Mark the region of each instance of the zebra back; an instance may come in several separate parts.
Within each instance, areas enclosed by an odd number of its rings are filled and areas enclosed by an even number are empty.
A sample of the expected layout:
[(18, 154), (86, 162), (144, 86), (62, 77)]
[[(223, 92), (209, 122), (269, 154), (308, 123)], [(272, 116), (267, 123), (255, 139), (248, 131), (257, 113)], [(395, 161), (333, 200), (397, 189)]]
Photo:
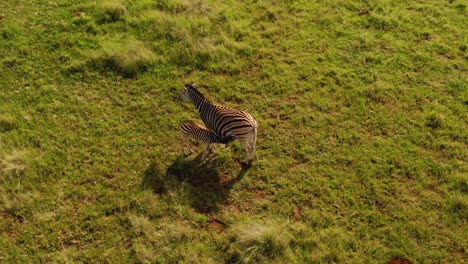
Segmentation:
[(214, 132), (202, 126), (191, 120), (187, 120), (180, 123), (180, 130), (184, 135), (189, 136), (199, 141), (204, 141), (210, 143), (226, 144), (233, 140), (233, 137), (221, 137)]
[(245, 112), (220, 105), (214, 104), (207, 100), (202, 93), (195, 89), (194, 85), (186, 85), (185, 89), (191, 101), (199, 111), (201, 119), (208, 128), (212, 130), (221, 137), (229, 137), (238, 138), (244, 135), (249, 134), (254, 132), (256, 135), (257, 123), (251, 115)]

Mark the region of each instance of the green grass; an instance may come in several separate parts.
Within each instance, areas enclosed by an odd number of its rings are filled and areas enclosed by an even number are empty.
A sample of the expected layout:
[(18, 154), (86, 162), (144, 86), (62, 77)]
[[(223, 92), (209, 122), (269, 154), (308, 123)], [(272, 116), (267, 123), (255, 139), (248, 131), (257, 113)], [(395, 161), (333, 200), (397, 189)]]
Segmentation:
[[(461, 263), (466, 259), (468, 206), (467, 125), (468, 116), (466, 3), (462, 1), (227, 1), (141, 0), (103, 1), (77, 0), (43, 1), (0, 1), (0, 263), (54, 262), (233, 263), (386, 263), (396, 259), (419, 263)], [(179, 121), (200, 118), (194, 107), (177, 99), (185, 82), (199, 82), (201, 91), (212, 101), (252, 113), (259, 123), (256, 159), (251, 169), (242, 169), (238, 161), (246, 154), (239, 143), (220, 149), (202, 165), (197, 154), (184, 158), (178, 128)]]

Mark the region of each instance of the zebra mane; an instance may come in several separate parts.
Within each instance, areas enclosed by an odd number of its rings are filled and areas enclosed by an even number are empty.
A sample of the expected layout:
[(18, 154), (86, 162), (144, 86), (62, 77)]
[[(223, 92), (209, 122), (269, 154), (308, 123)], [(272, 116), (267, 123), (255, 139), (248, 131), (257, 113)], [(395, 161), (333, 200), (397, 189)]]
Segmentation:
[(190, 90), (194, 92), (197, 95), (205, 100), (207, 100), (204, 95), (195, 88), (196, 86), (196, 84), (186, 84), (185, 87)]

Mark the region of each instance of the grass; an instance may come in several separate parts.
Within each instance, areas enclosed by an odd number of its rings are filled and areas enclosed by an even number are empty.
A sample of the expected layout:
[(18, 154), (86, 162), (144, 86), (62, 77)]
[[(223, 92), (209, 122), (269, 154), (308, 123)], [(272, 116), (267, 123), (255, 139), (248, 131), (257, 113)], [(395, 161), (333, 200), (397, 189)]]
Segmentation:
[(68, 72), (73, 73), (81, 72), (90, 69), (100, 70), (104, 71), (108, 70), (113, 71), (125, 77), (132, 77), (154, 64), (156, 59), (154, 53), (149, 49), (142, 42), (134, 40), (120, 40), (110, 41), (104, 40), (99, 43), (102, 48), (96, 51), (82, 55), (86, 59), (83, 61), (79, 61), (75, 62), (68, 68)]
[[(107, 262), (184, 263), (388, 263), (395, 259), (415, 263), (463, 263), (467, 248), (467, 122), (468, 117), (466, 4), (461, 1), (289, 1), (191, 1), (177, 0), (91, 1), (85, 0), (37, 1), (1, 1), (0, 7), (0, 262)], [(239, 143), (220, 149), (203, 164), (195, 154), (184, 158), (178, 128), (180, 120), (199, 118), (194, 106), (176, 100), (184, 83), (195, 82), (210, 100), (252, 113), (259, 123), (256, 162), (248, 170), (238, 164), (245, 154)]]

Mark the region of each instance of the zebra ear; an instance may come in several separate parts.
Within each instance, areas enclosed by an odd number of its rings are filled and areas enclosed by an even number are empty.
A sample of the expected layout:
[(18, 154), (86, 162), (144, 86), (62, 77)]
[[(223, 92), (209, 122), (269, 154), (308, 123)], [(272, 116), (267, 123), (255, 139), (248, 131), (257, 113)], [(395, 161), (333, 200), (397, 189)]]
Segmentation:
[(193, 83), (191, 84), (185, 84), (185, 88), (194, 88), (198, 87), (198, 84), (197, 83)]

